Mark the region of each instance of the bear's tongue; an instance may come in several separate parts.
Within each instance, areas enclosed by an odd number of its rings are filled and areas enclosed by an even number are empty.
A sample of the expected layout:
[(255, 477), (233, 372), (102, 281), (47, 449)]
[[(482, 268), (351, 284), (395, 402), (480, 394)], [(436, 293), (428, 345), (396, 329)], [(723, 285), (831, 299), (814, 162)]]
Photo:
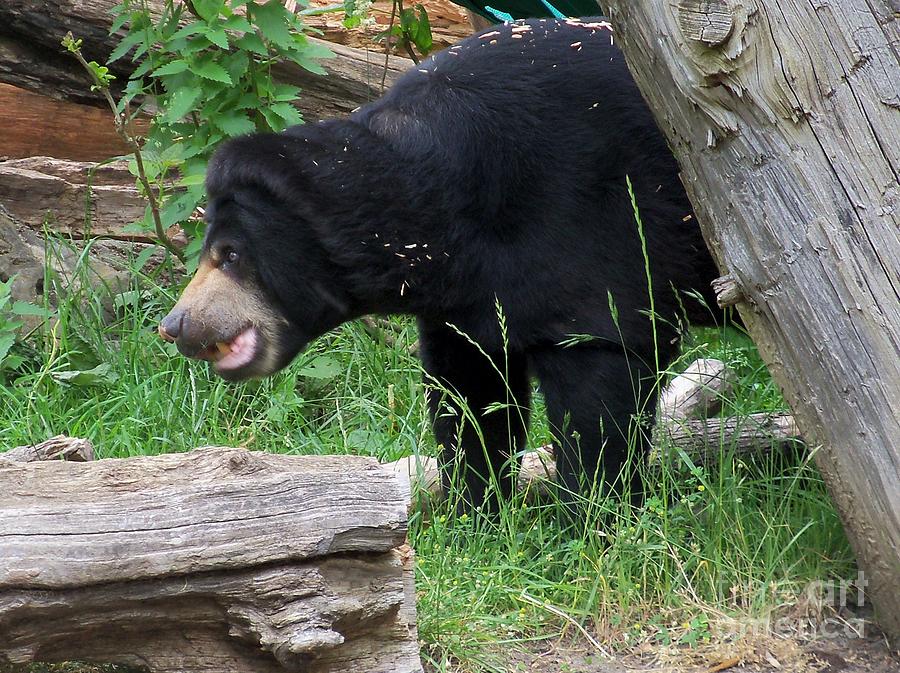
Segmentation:
[(238, 335), (230, 342), (226, 344), (217, 344), (220, 356), (214, 359), (214, 367), (220, 371), (225, 371), (237, 369), (248, 364), (255, 358), (259, 342), (257, 331), (254, 327), (249, 327)]

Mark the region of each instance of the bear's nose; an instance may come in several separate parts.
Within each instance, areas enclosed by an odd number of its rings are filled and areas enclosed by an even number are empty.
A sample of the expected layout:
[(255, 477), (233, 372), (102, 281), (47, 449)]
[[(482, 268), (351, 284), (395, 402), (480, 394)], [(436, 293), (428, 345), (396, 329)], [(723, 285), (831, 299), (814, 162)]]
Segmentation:
[(165, 317), (158, 326), (158, 333), (163, 340), (170, 342), (175, 342), (181, 332), (184, 314), (181, 312), (176, 313), (172, 312)]

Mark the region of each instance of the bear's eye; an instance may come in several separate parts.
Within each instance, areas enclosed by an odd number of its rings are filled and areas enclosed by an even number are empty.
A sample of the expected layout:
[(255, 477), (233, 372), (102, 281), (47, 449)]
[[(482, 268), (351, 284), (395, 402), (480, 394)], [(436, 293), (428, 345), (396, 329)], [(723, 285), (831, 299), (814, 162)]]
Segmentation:
[(239, 257), (238, 252), (233, 249), (229, 248), (224, 251), (223, 259), (223, 264), (232, 264), (236, 263)]

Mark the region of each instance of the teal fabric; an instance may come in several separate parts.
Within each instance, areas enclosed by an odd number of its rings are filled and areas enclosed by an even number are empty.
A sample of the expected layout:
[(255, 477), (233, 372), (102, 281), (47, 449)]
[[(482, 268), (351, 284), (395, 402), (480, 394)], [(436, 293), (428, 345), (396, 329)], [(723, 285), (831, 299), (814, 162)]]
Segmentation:
[[(489, 6), (501, 12), (509, 14), (515, 19), (528, 18), (553, 17), (552, 11), (540, 0), (487, 0), (483, 3), (474, 2), (470, 0), (452, 0), (457, 4), (473, 11), (493, 22), (498, 22), (498, 18), (486, 10), (484, 6)], [(547, 0), (551, 6), (567, 17), (595, 16), (603, 13), (595, 0)]]

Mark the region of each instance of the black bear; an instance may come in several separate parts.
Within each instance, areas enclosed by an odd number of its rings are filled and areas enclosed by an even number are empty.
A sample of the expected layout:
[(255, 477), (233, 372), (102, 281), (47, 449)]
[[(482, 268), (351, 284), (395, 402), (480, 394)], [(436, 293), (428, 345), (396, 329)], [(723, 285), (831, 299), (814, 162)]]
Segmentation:
[(207, 226), (199, 270), (159, 330), (187, 356), (207, 360), (227, 380), (266, 376), (285, 366), (311, 340), (346, 321), (368, 314), (405, 313), (417, 317), (434, 427), (446, 475), (461, 467), (468, 503), (483, 504), (493, 474), (502, 496), (512, 487), (510, 458), (524, 446), (532, 376), (537, 377), (557, 439), (557, 466), (561, 485), (575, 494), (594, 481), (617, 485), (630, 448), (642, 449), (646, 428), (635, 422), (640, 412), (653, 409), (655, 374), (676, 355), (679, 320), (707, 321), (710, 312), (683, 292), (692, 289), (705, 296), (716, 273), (678, 176), (677, 167), (602, 18), (558, 21), (532, 20), (493, 27), (433, 56), (407, 72), (386, 95), (345, 118), (233, 139), (218, 150), (209, 164)]

